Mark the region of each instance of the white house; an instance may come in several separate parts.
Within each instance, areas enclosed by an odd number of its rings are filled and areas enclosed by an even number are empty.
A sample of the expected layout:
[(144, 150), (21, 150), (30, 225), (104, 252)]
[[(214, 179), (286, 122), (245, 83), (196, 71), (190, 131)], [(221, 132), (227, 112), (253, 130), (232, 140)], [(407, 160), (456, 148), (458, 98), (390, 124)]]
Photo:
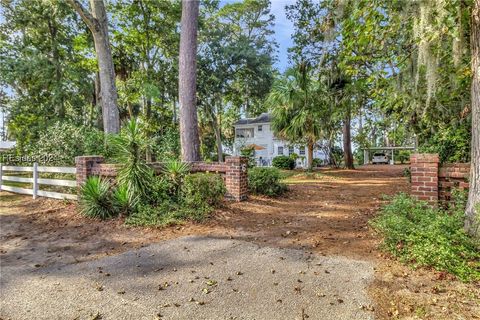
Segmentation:
[[(291, 144), (284, 140), (277, 138), (271, 128), (272, 115), (268, 113), (263, 113), (255, 118), (247, 118), (238, 120), (234, 125), (235, 131), (234, 154), (240, 154), (241, 149), (252, 146), (255, 150), (255, 157), (258, 166), (271, 166), (272, 160), (275, 156), (284, 155), (288, 156), (294, 153), (298, 155), (297, 166), (302, 167), (306, 167), (308, 153), (304, 145)], [(313, 154), (314, 158), (321, 159), (323, 163), (327, 159), (325, 153), (316, 146)]]

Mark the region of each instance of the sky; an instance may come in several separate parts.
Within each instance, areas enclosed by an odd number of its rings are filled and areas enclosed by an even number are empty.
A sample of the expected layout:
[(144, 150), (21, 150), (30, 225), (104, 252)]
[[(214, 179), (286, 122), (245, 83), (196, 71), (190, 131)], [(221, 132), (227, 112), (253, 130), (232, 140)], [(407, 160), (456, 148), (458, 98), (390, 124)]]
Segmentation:
[(284, 7), (289, 4), (293, 4), (295, 0), (272, 0), (271, 7), (271, 12), (276, 16), (274, 29), (275, 33), (275, 38), (279, 45), (278, 52), (278, 60), (279, 60), (276, 64), (280, 71), (284, 71), (288, 65), (288, 56), (287, 49), (293, 46), (293, 42), (291, 38), (293, 31), (293, 23), (287, 19)]

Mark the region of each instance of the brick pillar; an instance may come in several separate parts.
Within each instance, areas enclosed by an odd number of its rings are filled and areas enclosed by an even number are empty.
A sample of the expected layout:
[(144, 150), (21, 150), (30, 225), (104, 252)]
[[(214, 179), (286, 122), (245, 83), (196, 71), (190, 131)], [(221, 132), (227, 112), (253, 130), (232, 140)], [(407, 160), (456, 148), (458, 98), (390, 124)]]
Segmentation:
[(242, 201), (247, 199), (248, 191), (248, 179), (247, 170), (248, 158), (239, 156), (235, 156), (233, 157), (226, 157), (226, 164), (227, 168), (225, 176), (225, 181), (227, 192), (226, 197), (233, 200), (238, 201)]
[(92, 168), (94, 164), (99, 164), (104, 162), (104, 157), (100, 156), (79, 156), (75, 158), (76, 168), (76, 177), (77, 187), (81, 187), (88, 177), (92, 175)]
[(411, 195), (420, 200), (424, 200), (428, 201), (432, 204), (437, 204), (439, 197), (438, 177), (439, 171), (439, 154), (413, 154), (410, 156), (411, 168)]

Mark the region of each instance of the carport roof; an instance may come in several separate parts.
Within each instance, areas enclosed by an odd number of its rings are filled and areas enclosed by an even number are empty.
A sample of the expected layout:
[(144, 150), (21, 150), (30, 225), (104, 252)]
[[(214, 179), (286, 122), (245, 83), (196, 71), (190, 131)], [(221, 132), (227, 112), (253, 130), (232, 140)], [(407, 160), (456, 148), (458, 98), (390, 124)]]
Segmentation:
[(416, 150), (416, 147), (414, 146), (394, 146), (396, 147), (391, 146), (389, 147), (379, 147), (361, 148), (364, 150)]

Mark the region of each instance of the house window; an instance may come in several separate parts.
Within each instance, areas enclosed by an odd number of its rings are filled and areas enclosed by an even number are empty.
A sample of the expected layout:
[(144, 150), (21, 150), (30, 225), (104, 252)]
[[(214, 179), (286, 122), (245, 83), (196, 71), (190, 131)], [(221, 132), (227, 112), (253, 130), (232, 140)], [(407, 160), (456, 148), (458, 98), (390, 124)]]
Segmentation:
[(299, 155), (300, 155), (304, 156), (305, 154), (305, 147), (303, 146), (302, 145), (299, 149)]
[(293, 146), (289, 146), (288, 149), (289, 156), (290, 154), (291, 156), (294, 152), (294, 147)]
[(278, 149), (278, 155), (283, 155), (283, 146), (279, 146)]
[(254, 129), (252, 128), (242, 128), (240, 129), (236, 129), (236, 138), (253, 138), (254, 136)]
[(262, 129), (262, 125), (259, 125), (258, 127), (258, 131), (262, 131), (263, 127)]

